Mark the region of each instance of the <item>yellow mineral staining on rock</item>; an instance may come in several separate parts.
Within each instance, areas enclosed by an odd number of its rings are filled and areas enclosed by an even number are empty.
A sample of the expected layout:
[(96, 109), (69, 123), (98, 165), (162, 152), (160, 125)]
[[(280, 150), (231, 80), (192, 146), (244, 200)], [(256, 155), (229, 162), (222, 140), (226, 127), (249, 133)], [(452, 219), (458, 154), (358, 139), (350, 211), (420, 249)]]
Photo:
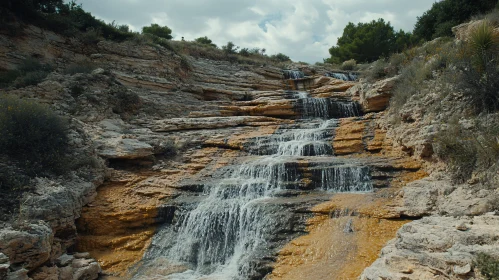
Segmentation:
[(292, 117), (297, 115), (297, 113), (294, 109), (293, 103), (289, 100), (275, 100), (271, 101), (261, 102), (258, 104), (243, 106), (236, 105), (230, 106), (221, 106), (221, 111), (224, 116), (235, 116), (239, 115), (258, 116), (281, 117)]
[(397, 230), (408, 221), (389, 219), (398, 215), (384, 205), (389, 205), (389, 199), (378, 199), (372, 194), (338, 194), (330, 201), (314, 207), (312, 211), (316, 213), (316, 216), (308, 220), (308, 228), (309, 234), (298, 238), (289, 243), (280, 251), (278, 260), (270, 279), (357, 279), (365, 268), (377, 259), (380, 251), (387, 241), (394, 238)]
[[(197, 173), (201, 170), (209, 172), (228, 163), (231, 158), (237, 156), (236, 151), (228, 151), (216, 148), (207, 148), (196, 151), (189, 157), (190, 163), (175, 165), (170, 169), (144, 172), (136, 171), (114, 171), (109, 181), (98, 188), (96, 200), (83, 209), (81, 217), (77, 221), (79, 236), (76, 248), (80, 251), (89, 251), (92, 257), (97, 259), (105, 272), (118, 276), (126, 276), (130, 268), (140, 260), (150, 243), (156, 229), (158, 214), (157, 208), (177, 193), (175, 187), (180, 180)], [(217, 162), (220, 157), (223, 161)]]
[[(137, 188), (138, 184), (148, 176), (146, 175), (140, 176), (128, 174), (124, 172), (115, 172), (112, 180), (99, 188), (97, 197), (94, 202), (83, 209), (81, 218), (76, 221), (80, 233), (77, 244), (78, 250), (90, 252), (92, 256), (98, 260), (104, 270), (108, 272), (123, 275), (127, 269), (141, 258), (155, 231), (155, 219), (157, 215), (156, 206), (160, 204), (160, 199), (171, 195), (173, 191), (157, 189), (153, 187), (145, 188)], [(156, 196), (143, 195), (144, 192), (149, 193), (153, 192), (161, 195)]]
[(360, 153), (364, 151), (363, 136), (366, 125), (366, 121), (355, 118), (345, 118), (340, 121), (340, 125), (335, 131), (335, 137), (333, 141), (333, 147), (336, 155), (343, 155), (356, 153)]
[(307, 235), (295, 239), (289, 243), (281, 250), (273, 271), (268, 279), (357, 279), (365, 268), (372, 264), (379, 256), (380, 251), (389, 240), (395, 238), (397, 230), (408, 221), (399, 219), (400, 215), (396, 208), (400, 206), (398, 194), (400, 188), (409, 182), (426, 177), (427, 173), (422, 170), (421, 163), (409, 157), (402, 151), (394, 149), (390, 139), (386, 138), (386, 132), (376, 126), (376, 115), (371, 114), (361, 118), (350, 118), (342, 119), (339, 126), (336, 130), (333, 145), (336, 155), (341, 156), (369, 157), (378, 156), (384, 158), (392, 158), (391, 165), (398, 175), (389, 182), (389, 188), (380, 189), (373, 193), (365, 194), (337, 194), (329, 201), (316, 206), (312, 210), (316, 215), (307, 221)]
[(166, 202), (177, 193), (176, 187), (181, 180), (196, 175), (209, 175), (217, 169), (229, 164), (236, 158), (240, 156), (245, 141), (250, 138), (272, 134), (279, 127), (276, 125), (246, 128), (226, 138), (215, 137), (205, 142), (206, 148), (196, 150), (191, 154), (183, 154), (188, 161), (184, 163), (170, 162), (168, 169), (143, 172), (139, 170), (125, 171), (114, 171), (109, 181), (98, 188), (96, 200), (83, 209), (81, 217), (77, 222), (79, 234), (78, 251), (89, 251), (92, 257), (97, 259), (105, 272), (116, 276), (125, 277), (131, 268), (141, 259), (155, 232), (158, 218), (158, 207)]

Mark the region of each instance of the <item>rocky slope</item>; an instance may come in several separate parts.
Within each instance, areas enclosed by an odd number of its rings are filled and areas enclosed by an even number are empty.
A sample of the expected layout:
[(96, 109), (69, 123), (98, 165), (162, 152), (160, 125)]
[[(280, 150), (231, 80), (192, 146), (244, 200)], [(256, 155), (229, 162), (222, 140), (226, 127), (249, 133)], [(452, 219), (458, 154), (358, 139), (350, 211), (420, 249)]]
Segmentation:
[[(306, 113), (306, 105), (285, 89), (307, 89), (314, 98), (329, 98), (339, 105), (356, 99), (367, 114), (361, 117), (342, 118), (334, 129), (331, 144), (339, 161), (355, 162), (369, 167), (375, 192), (368, 194), (310, 195), (318, 179), (314, 170), (334, 162), (301, 160), (291, 163), (300, 175), (297, 193), (288, 192), (275, 204), (290, 213), (289, 219), (295, 221), (272, 240), (267, 251), (254, 260), (261, 268), (255, 278), (267, 277), (278, 279), (300, 279), (304, 277), (350, 279), (423, 279), (433, 277), (445, 279), (479, 278), (472, 262), (478, 252), (497, 253), (495, 213), (490, 213), (498, 195), (494, 186), (486, 188), (470, 183), (459, 185), (452, 184), (433, 154), (430, 140), (436, 124), (421, 112), (422, 103), (410, 103), (401, 111), (407, 121), (393, 126), (388, 114), (381, 112), (387, 107), (396, 77), (371, 84), (348, 82), (325, 76), (322, 69), (313, 69), (307, 78), (296, 81), (283, 80), (281, 69), (263, 65), (241, 65), (182, 56), (160, 46), (131, 41), (120, 43), (102, 41), (92, 46), (29, 25), (20, 37), (0, 36), (0, 65), (13, 70), (25, 57), (36, 57), (55, 66), (56, 70), (38, 85), (17, 89), (7, 89), (7, 93), (49, 104), (62, 115), (70, 116), (73, 123), (71, 136), (75, 154), (85, 152), (94, 158), (94, 164), (61, 178), (38, 178), (32, 182), (36, 190), (26, 195), (15, 220), (4, 225), (0, 231), (0, 279), (95, 279), (102, 268), (105, 275), (124, 277), (136, 273), (159, 273), (137, 265), (151, 245), (160, 226), (171, 223), (176, 209), (193, 201), (203, 189), (203, 183), (224, 173), (224, 167), (238, 164), (266, 139), (301, 124), (296, 121)], [(89, 61), (100, 67), (89, 73), (65, 74), (68, 65)], [(179, 272), (186, 268), (175, 267)]]

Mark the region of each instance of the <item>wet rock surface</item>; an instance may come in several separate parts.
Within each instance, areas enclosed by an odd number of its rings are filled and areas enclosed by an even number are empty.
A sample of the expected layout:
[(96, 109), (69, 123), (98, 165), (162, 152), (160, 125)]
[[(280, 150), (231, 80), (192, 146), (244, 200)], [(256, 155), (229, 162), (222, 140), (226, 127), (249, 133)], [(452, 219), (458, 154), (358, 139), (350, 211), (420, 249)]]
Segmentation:
[[(339, 75), (322, 75), (327, 71), (309, 66), (300, 68), (303, 73), (295, 80), (283, 80), (282, 70), (273, 66), (245, 65), (181, 56), (165, 48), (129, 42), (118, 43), (102, 41), (95, 46), (86, 46), (76, 39), (69, 39), (28, 25), (23, 38), (12, 38), (1, 35), (0, 60), (6, 69), (13, 69), (26, 57), (35, 56), (54, 64), (56, 70), (40, 84), (18, 89), (7, 89), (8, 93), (48, 104), (60, 114), (70, 117), (75, 126), (71, 133), (75, 154), (89, 152), (97, 164), (64, 178), (38, 178), (32, 182), (36, 190), (26, 196), (19, 213), (20, 227), (6, 226), (0, 230), (0, 279), (96, 279), (103, 268), (105, 275), (141, 279), (178, 273), (212, 273), (214, 267), (253, 246), (238, 269), (245, 278), (303, 279), (358, 278), (365, 267), (370, 266), (362, 275), (362, 279), (424, 279), (428, 278), (457, 279), (476, 276), (473, 260), (478, 252), (495, 253), (495, 215), (489, 213), (497, 196), (495, 188), (475, 190), (474, 184), (452, 185), (447, 177), (434, 174), (426, 179), (426, 171), (434, 171), (439, 164), (424, 162), (434, 155), (429, 141), (438, 126), (424, 115), (420, 103), (410, 104), (399, 112), (404, 123), (393, 127), (383, 110), (387, 107), (395, 78), (367, 84), (338, 79)], [(197, 259), (205, 244), (192, 241), (181, 243), (176, 252), (191, 251), (178, 264), (168, 258), (184, 222), (218, 187), (222, 200), (247, 195), (230, 191), (247, 183), (274, 190), (263, 197), (264, 190), (253, 192), (249, 200), (236, 207), (238, 214), (251, 201), (254, 224), (263, 229), (256, 238), (243, 241), (237, 234), (223, 235), (232, 240), (211, 245), (232, 244), (223, 257)], [(211, 212), (213, 232), (222, 232), (221, 225), (230, 222), (222, 202), (205, 210)], [(85, 60), (104, 66), (89, 73), (64, 74), (65, 65)], [(250, 164), (251, 176), (233, 177)], [(313, 121), (316, 117), (340, 119), (332, 123)], [(333, 194), (334, 192), (372, 192), (365, 194)], [(392, 238), (378, 259), (379, 250)], [(415, 219), (424, 216), (430, 217), (411, 222), (405, 218)], [(272, 155), (274, 160), (267, 162), (261, 159)], [(190, 235), (195, 227), (184, 227)], [(76, 251), (91, 253), (71, 253), (76, 242)]]

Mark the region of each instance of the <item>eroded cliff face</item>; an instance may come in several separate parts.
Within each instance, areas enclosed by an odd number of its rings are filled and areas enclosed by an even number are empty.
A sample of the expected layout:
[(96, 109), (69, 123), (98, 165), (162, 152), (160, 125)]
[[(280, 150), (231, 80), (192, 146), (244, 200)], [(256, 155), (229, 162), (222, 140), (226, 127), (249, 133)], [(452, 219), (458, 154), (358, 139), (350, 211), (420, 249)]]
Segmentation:
[[(69, 116), (75, 124), (74, 132), (75, 152), (84, 151), (92, 154), (98, 163), (89, 170), (81, 170), (69, 178), (35, 180), (37, 188), (20, 208), (21, 225), (6, 226), (0, 233), (0, 276), (40, 279), (94, 279), (103, 268), (104, 274), (125, 278), (135, 275), (138, 279), (187, 271), (186, 264), (174, 265), (154, 255), (166, 245), (158, 233), (171, 226), (181, 214), (199, 204), (199, 198), (207, 194), (206, 183), (224, 177), (232, 168), (260, 155), (272, 154), (276, 147), (271, 143), (289, 140), (288, 131), (321, 128), (321, 134), (328, 142), (327, 148), (312, 145), (305, 149), (308, 156), (323, 150), (325, 156), (312, 159), (305, 156), (284, 162), (294, 177), (274, 201), (268, 202), (272, 211), (286, 213), (278, 218), (286, 222), (272, 237), (267, 248), (248, 260), (258, 268), (250, 275), (258, 280), (266, 275), (270, 279), (378, 279), (420, 279), (437, 275), (443, 279), (455, 279), (474, 275), (472, 260), (475, 253), (495, 249), (494, 215), (486, 215), (497, 196), (495, 189), (474, 191), (471, 184), (453, 185), (441, 171), (443, 166), (432, 157), (429, 141), (432, 122), (419, 113), (421, 105), (405, 108), (404, 113), (411, 121), (394, 126), (383, 111), (387, 106), (396, 77), (373, 84), (350, 82), (324, 76), (323, 69), (316, 69), (297, 81), (283, 80), (281, 69), (262, 65), (241, 65), (190, 57), (184, 58), (167, 49), (128, 41), (123, 43), (101, 42), (92, 46), (29, 26), (23, 37), (13, 38), (3, 35), (0, 45), (0, 63), (12, 69), (25, 57), (33, 56), (54, 64), (57, 70), (39, 85), (18, 89), (8, 89), (7, 93), (48, 103), (61, 114)], [(375, 188), (373, 193), (349, 194), (316, 193), (326, 170), (335, 170), (338, 166), (362, 177), (364, 170), (369, 170), (369, 187)], [(89, 74), (63, 74), (64, 67), (84, 59), (103, 66)], [(299, 120), (325, 108), (325, 119), (340, 118), (337, 122), (323, 124)], [(366, 114), (357, 117), (359, 108), (352, 100), (358, 102)], [(298, 92), (286, 90), (308, 90), (307, 99)], [(321, 101), (312, 104), (310, 98)], [(482, 240), (478, 247), (475, 240)]]

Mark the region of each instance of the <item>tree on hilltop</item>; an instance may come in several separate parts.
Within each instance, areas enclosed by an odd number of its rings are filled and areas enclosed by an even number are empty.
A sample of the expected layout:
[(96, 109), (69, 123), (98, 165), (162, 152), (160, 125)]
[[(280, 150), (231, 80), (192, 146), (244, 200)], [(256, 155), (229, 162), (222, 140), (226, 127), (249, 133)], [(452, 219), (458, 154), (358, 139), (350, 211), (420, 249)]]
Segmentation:
[(451, 28), (468, 20), (471, 16), (483, 13), (493, 9), (497, 5), (498, 1), (496, 0), (476, 0), (472, 1), (466, 0), (442, 0), (434, 3), (431, 8), (418, 18), (414, 28), (413, 34), (419, 39), (423, 39), (428, 41), (438, 37), (447, 36), (453, 36)]
[(196, 42), (200, 44), (206, 45), (214, 47), (217, 47), (216, 44), (213, 43), (211, 39), (210, 39), (206, 36), (202, 37), (200, 37), (195, 39), (195, 43)]
[(171, 39), (173, 38), (171, 34), (173, 32), (172, 31), (169, 27), (165, 26), (161, 26), (157, 24), (152, 24), (149, 26), (143, 27), (142, 29), (142, 33), (145, 34), (150, 34), (163, 38), (167, 39)]
[(338, 38), (337, 45), (330, 48), (329, 51), (331, 55), (330, 61), (336, 63), (340, 63), (347, 60), (354, 59), (360, 62), (371, 62), (376, 60), (382, 56), (386, 56), (393, 52), (398, 51), (411, 44), (411, 34), (403, 31), (395, 32), (390, 22), (386, 22), (381, 18), (376, 21), (374, 20), (368, 23), (358, 23), (357, 25), (351, 22), (345, 27), (342, 36)]

